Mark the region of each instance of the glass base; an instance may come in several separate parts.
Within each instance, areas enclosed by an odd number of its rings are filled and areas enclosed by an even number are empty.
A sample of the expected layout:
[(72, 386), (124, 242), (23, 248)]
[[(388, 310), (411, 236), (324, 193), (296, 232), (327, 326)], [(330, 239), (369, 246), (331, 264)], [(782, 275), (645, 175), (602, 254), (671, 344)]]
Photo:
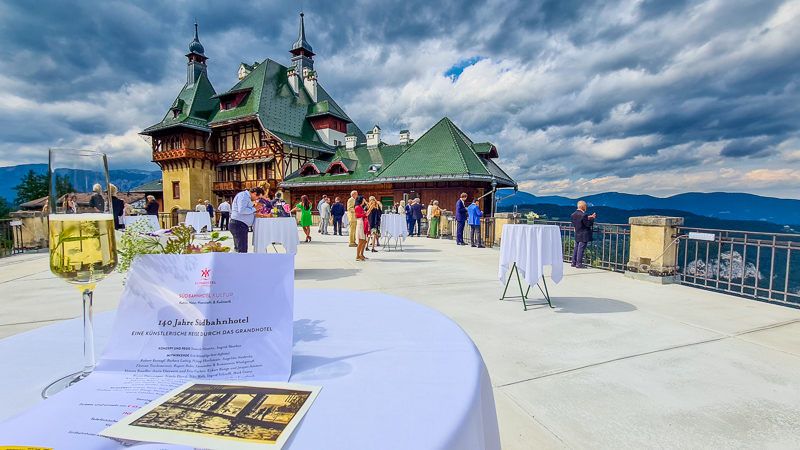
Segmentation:
[(44, 389), (41, 394), (42, 398), (46, 399), (82, 380), (89, 374), (82, 371), (80, 371), (75, 373), (68, 375), (53, 382)]

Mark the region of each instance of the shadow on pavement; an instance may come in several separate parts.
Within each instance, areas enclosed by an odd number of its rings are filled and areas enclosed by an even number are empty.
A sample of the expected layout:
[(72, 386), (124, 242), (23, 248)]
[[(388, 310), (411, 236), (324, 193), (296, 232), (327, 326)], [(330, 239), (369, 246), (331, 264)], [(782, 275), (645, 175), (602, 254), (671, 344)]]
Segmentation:
[(308, 280), (325, 281), (338, 279), (346, 277), (355, 277), (361, 269), (344, 269), (340, 268), (324, 269), (301, 269), (295, 268), (295, 280)]

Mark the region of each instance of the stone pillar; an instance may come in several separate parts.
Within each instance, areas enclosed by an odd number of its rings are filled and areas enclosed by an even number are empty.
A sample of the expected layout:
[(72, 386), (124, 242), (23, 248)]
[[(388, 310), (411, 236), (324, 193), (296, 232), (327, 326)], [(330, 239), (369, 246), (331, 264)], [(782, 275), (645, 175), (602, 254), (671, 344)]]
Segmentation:
[(502, 229), (504, 225), (509, 224), (513, 224), (517, 223), (519, 218), (519, 214), (513, 213), (495, 213), (495, 231), (494, 235), (495, 239), (495, 245), (499, 246), (501, 242), (502, 233)]
[(676, 258), (677, 254), (677, 242), (673, 243), (679, 233), (679, 227), (683, 225), (684, 219), (680, 217), (652, 216), (644, 216), (642, 217), (630, 217), (628, 222), (631, 226), (630, 247), (630, 257), (625, 275), (629, 277), (664, 284), (669, 284), (679, 281), (677, 275), (678, 270)]

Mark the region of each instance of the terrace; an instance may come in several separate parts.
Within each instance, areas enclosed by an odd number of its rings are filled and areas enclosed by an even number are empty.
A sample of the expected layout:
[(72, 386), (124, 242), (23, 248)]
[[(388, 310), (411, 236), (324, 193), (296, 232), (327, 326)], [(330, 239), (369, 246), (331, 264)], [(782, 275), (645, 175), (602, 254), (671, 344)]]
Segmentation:
[[(565, 277), (559, 284), (547, 283), (556, 309), (538, 305), (524, 312), (521, 301), (498, 300), (504, 287), (497, 277), (499, 251), (454, 246), (453, 241), (409, 237), (404, 244), (405, 251), (369, 253), (370, 261), (357, 263), (345, 237), (313, 235), (314, 243), (300, 245), (296, 259), (296, 288), (301, 289), (345, 289), (380, 292), (410, 299), (438, 310), (459, 324), (478, 346), (491, 376), (504, 449), (558, 448), (800, 448), (800, 390), (796, 375), (800, 369), (800, 310), (683, 285), (659, 285), (627, 278), (619, 273), (597, 269), (579, 270), (565, 267)], [(0, 259), (0, 309), (0, 357), (4, 357), (2, 343), (13, 343), (15, 334), (81, 316), (81, 309), (76, 291), (49, 273), (47, 253), (23, 253)], [(42, 386), (2, 385), (5, 406), (0, 412), (0, 421), (34, 404)], [(122, 274), (115, 273), (97, 286), (95, 312), (115, 309), (122, 291)], [(81, 336), (74, 336), (74, 366), (75, 371), (81, 367)], [(12, 361), (20, 372), (24, 373), (24, 361)]]

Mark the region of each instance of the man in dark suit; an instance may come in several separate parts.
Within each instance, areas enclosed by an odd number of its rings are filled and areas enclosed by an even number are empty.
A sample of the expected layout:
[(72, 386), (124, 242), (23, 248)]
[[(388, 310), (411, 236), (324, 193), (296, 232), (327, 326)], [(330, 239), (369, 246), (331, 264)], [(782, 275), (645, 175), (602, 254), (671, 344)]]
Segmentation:
[(582, 264), (584, 252), (588, 242), (593, 241), (592, 229), (596, 214), (586, 215), (587, 204), (583, 201), (579, 201), (577, 207), (579, 208), (571, 215), (571, 221), (575, 229), (575, 244), (573, 253), (571, 266), (577, 268), (587, 268)]
[(456, 237), (457, 245), (465, 245), (463, 236), (465, 225), (468, 215), (468, 210), (466, 205), (467, 195), (466, 193), (462, 193), (457, 203), (455, 210), (455, 217), (457, 224), (457, 228)]
[(410, 208), (412, 216), (412, 219), (409, 230), (409, 235), (412, 236), (415, 234), (413, 232), (416, 225), (416, 236), (420, 236), (421, 228), (421, 218), (423, 217), (422, 210), (423, 209), (419, 198), (416, 198)]

